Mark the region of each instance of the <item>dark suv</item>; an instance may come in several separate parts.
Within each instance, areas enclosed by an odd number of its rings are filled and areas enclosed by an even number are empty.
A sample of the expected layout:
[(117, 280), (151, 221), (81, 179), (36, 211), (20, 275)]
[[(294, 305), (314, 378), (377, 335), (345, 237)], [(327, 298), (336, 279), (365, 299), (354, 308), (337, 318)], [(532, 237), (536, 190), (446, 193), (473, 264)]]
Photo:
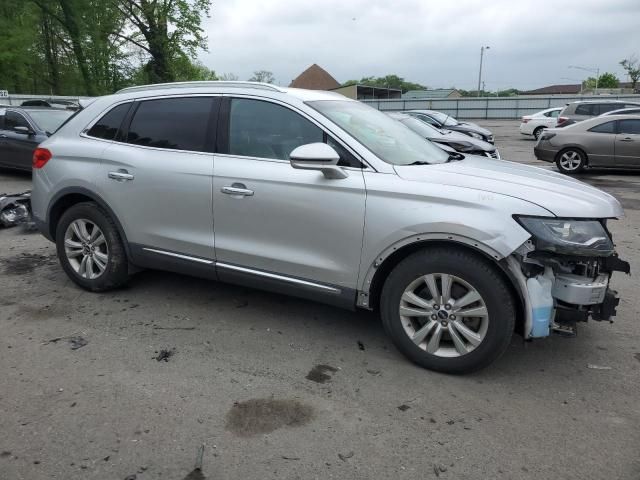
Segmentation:
[(560, 114), (557, 121), (557, 127), (564, 127), (580, 121), (595, 117), (608, 112), (625, 108), (640, 107), (640, 104), (615, 100), (597, 100), (593, 101), (578, 101), (567, 104)]

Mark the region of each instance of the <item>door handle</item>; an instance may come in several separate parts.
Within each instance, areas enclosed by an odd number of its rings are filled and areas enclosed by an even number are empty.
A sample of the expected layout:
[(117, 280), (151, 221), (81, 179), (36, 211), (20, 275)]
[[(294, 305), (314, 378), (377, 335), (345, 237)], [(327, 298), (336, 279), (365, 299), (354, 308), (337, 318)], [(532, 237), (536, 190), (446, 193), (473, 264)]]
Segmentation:
[(625, 142), (629, 142), (633, 141), (633, 139), (629, 137), (625, 137), (625, 138), (619, 140)]
[(130, 181), (134, 179), (134, 175), (128, 173), (128, 171), (123, 169), (119, 169), (118, 171), (108, 173), (108, 178), (113, 179), (117, 181)]
[(253, 196), (254, 192), (251, 190), (246, 188), (245, 184), (239, 183), (234, 183), (230, 186), (226, 186), (222, 187), (221, 192), (225, 194), (231, 195), (242, 196)]

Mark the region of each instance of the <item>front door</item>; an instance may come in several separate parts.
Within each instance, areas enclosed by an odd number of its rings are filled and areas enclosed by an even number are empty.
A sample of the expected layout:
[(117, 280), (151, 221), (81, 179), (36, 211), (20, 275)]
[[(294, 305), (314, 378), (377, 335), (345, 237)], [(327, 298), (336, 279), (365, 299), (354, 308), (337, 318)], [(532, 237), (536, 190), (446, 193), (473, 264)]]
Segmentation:
[[(134, 258), (145, 265), (140, 259), (157, 258), (159, 266), (164, 261), (200, 267), (207, 264), (214, 271), (212, 199), (213, 154), (210, 119), (214, 117), (216, 100), (212, 97), (175, 97), (140, 101), (132, 107), (131, 121), (126, 120), (117, 141), (111, 142), (103, 152), (99, 182), (101, 193), (120, 221), (132, 247)], [(97, 130), (109, 132), (110, 128), (104, 127)]]
[(19, 133), (14, 130), (15, 126), (26, 127), (33, 132), (33, 128), (23, 115), (8, 109), (5, 114), (5, 123), (4, 130), (0, 132), (4, 144), (3, 163), (9, 166), (22, 169), (31, 169), (33, 152), (37, 146), (38, 143), (34, 134), (29, 134)]
[(216, 155), (213, 182), (215, 242), (218, 277), (223, 280), (238, 281), (238, 275), (268, 288), (274, 283), (311, 292), (335, 294), (349, 297), (352, 305), (357, 284), (365, 214), (365, 189), (361, 166), (348, 168), (348, 177), (343, 179), (328, 179), (319, 171), (292, 169), (288, 155), (296, 147), (304, 144), (327, 141), (339, 151), (343, 162), (346, 150), (309, 119), (286, 106), (262, 100), (229, 98), (220, 119), (219, 139), (222, 153)]
[(618, 121), (619, 125), (615, 143), (615, 161), (617, 166), (623, 167), (636, 168), (640, 167), (640, 119), (628, 119)]

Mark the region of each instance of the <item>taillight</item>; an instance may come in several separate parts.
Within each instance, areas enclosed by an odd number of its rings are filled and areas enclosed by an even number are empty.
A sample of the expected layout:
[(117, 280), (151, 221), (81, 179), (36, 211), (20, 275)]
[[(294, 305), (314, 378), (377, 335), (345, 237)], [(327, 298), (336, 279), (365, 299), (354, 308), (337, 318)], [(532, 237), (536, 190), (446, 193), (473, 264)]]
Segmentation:
[(567, 117), (558, 117), (557, 121), (557, 125), (560, 125), (568, 121), (570, 119)]
[(531, 119), (523, 117), (522, 119), (522, 123), (526, 123), (524, 124), (529, 123), (527, 122)]
[(36, 148), (33, 154), (32, 161), (32, 167), (35, 169), (39, 169), (45, 166), (46, 163), (52, 158), (52, 154), (48, 149), (44, 148)]

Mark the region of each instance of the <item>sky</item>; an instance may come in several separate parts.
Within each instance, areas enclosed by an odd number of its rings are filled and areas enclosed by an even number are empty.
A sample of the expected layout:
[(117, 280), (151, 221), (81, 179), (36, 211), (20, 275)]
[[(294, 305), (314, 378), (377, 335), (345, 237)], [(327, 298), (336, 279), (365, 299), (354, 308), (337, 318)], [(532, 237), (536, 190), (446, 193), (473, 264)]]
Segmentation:
[(256, 69), (272, 71), (278, 84), (286, 86), (300, 73), (313, 63), (317, 63), (342, 83), (350, 79), (391, 74), (434, 88), (456, 87), (471, 90), (477, 88), (480, 46), (490, 46), (484, 55), (483, 76), (487, 90), (513, 88), (530, 89), (552, 84), (577, 83), (594, 73), (568, 67), (573, 65), (613, 72), (623, 81), (628, 80), (618, 62), (634, 53), (640, 57), (640, 0), (454, 0), (260, 0), (216, 0), (203, 26), (208, 38), (208, 51), (198, 55), (201, 61), (219, 74), (229, 72), (246, 81)]

